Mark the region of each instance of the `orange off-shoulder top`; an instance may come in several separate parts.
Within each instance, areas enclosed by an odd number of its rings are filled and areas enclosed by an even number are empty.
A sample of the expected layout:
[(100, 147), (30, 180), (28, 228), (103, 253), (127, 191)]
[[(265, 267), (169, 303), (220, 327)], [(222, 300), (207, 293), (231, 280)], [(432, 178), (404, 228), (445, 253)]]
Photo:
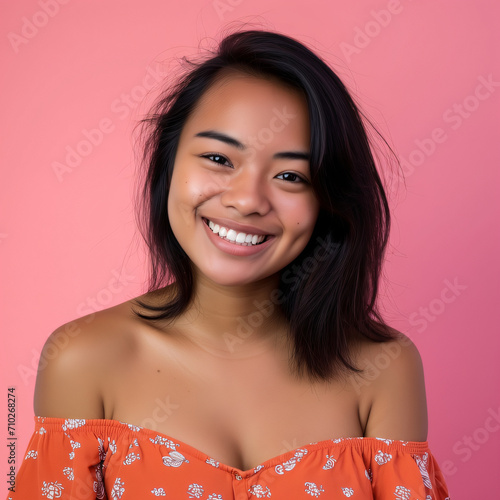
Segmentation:
[(70, 419), (35, 416), (35, 429), (15, 481), (14, 491), (9, 491), (7, 498), (11, 500), (45, 500), (50, 499), (73, 500), (141, 500), (159, 497), (171, 500), (191, 499), (214, 500), (280, 499), (285, 500), (344, 500), (348, 499), (405, 500), (447, 500), (449, 496), (443, 475), (426, 442), (403, 441), (368, 437), (330, 439), (306, 445), (269, 459), (252, 469), (242, 470), (220, 462), (188, 444), (153, 430), (109, 419)]

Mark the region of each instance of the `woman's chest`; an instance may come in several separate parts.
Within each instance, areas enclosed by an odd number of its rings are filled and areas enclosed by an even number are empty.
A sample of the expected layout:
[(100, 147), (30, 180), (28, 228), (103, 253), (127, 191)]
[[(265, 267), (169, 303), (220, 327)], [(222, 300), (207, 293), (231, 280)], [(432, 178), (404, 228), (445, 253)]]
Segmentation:
[(169, 350), (169, 356), (149, 353), (138, 358), (105, 382), (105, 417), (150, 429), (175, 438), (194, 447), (220, 462), (245, 471), (267, 460), (307, 444), (333, 438), (363, 436), (363, 427), (359, 417), (357, 393), (348, 378), (341, 383), (313, 384), (290, 377), (281, 361), (271, 357), (259, 356), (229, 360), (200, 355), (184, 355)]

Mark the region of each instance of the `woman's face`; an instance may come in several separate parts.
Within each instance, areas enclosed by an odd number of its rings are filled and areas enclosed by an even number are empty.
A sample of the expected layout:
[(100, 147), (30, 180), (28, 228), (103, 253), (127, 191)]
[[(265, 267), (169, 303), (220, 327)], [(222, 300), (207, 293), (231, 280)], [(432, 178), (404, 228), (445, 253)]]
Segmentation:
[(277, 83), (233, 71), (218, 78), (202, 97), (183, 128), (177, 150), (168, 201), (168, 216), (174, 235), (195, 266), (196, 272), (221, 285), (235, 285), (252, 283), (276, 274), (300, 254), (310, 239), (319, 212), (319, 204), (310, 182), (308, 154), (310, 138), (307, 102), (300, 93)]

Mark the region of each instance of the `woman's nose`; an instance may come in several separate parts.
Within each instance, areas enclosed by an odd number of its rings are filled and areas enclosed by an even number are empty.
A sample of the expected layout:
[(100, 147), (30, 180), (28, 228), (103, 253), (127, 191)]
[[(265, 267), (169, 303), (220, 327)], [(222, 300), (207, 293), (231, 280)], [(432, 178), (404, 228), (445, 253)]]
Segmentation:
[(270, 210), (271, 206), (268, 195), (268, 191), (261, 176), (255, 172), (245, 171), (242, 170), (235, 175), (231, 177), (221, 197), (221, 201), (225, 207), (233, 207), (239, 211), (241, 215), (249, 215), (256, 212), (260, 215), (264, 215)]

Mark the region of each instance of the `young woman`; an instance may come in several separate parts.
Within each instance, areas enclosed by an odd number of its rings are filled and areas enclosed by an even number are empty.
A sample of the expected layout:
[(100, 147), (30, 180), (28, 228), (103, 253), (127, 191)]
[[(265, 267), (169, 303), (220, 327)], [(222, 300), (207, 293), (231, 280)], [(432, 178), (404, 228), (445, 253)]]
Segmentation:
[(376, 310), (378, 280), (390, 222), (388, 206), (360, 114), (341, 81), (321, 59), (297, 41), (277, 33), (245, 30), (224, 38), (213, 57), (192, 67), (160, 100), (146, 122), (144, 204), (146, 211), (146, 236), (152, 263), (150, 290), (143, 296), (59, 327), (45, 343), (35, 391), (35, 429), (10, 499), (139, 499), (161, 497), (172, 499), (333, 499), (354, 498), (444, 500), (448, 495), (444, 479), (427, 443), (427, 413), (422, 363), (417, 349), (407, 337), (386, 325)]

